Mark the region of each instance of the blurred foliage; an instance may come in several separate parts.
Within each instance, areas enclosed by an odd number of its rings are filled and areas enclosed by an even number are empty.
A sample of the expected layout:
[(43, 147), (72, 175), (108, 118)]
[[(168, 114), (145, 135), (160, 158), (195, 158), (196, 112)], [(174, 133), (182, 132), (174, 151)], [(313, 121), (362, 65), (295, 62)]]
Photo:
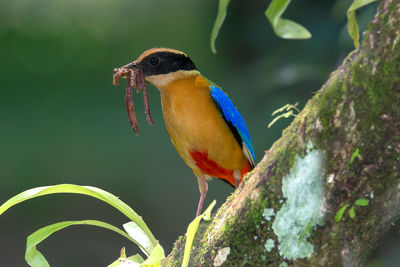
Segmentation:
[(82, 186), (70, 184), (59, 184), (61, 185), (37, 187), (29, 189), (14, 196), (0, 206), (0, 215), (10, 208), (25, 201), (42, 196), (53, 194), (67, 193), (72, 194), (79, 194), (93, 197), (110, 205), (125, 215), (131, 220), (123, 225), (125, 232), (119, 228), (105, 222), (96, 220), (65, 221), (52, 224), (41, 228), (27, 237), (25, 259), (28, 264), (33, 267), (45, 267), (50, 265), (41, 252), (37, 250), (37, 245), (54, 233), (67, 227), (75, 225), (88, 225), (100, 227), (113, 231), (121, 235), (137, 245), (148, 258), (147, 260), (141, 262), (145, 263), (149, 261), (153, 261), (158, 259), (158, 263), (165, 257), (163, 249), (140, 216), (129, 206), (114, 195), (101, 189), (90, 186)]
[[(272, 113), (272, 116), (276, 116), (268, 125), (267, 127), (269, 128), (275, 124), (279, 119), (284, 118), (297, 117), (297, 113), (300, 113), (300, 110), (297, 108), (298, 104), (298, 103), (293, 104), (287, 104), (280, 108), (276, 110)], [(278, 113), (282, 113), (280, 114), (278, 116)], [(282, 112), (287, 111), (284, 113)]]
[[(167, 253), (178, 235), (184, 234), (186, 227), (194, 217), (199, 196), (196, 178), (180, 158), (171, 143), (163, 123), (157, 89), (149, 88), (150, 104), (155, 125), (151, 127), (146, 124), (142, 100), (134, 99), (141, 131), (138, 137), (132, 133), (125, 110), (123, 87), (112, 87), (112, 69), (133, 60), (147, 48), (161, 46), (174, 48), (187, 52), (204, 75), (223, 87), (234, 101), (249, 127), (258, 162), (290, 120), (279, 120), (270, 130), (265, 126), (271, 119), (270, 113), (288, 103), (299, 103), (300, 108), (318, 90), (341, 61), (354, 48), (346, 27), (346, 12), (351, 3), (347, 0), (327, 1), (293, 1), (285, 12), (285, 16), (304, 25), (313, 34), (313, 38), (306, 40), (283, 40), (275, 36), (263, 13), (269, 3), (264, 1), (231, 1), (224, 26), (217, 40), (218, 54), (213, 56), (209, 48), (209, 37), (218, 9), (218, 1), (104, 0), (1, 0), (0, 5), (0, 180), (0, 204), (25, 189), (45, 185), (67, 183), (92, 185), (116, 194), (142, 216)], [(24, 266), (25, 238), (35, 230), (52, 222), (90, 218), (109, 221), (116, 225), (122, 225), (126, 220), (107, 205), (84, 197), (61, 195), (32, 200), (8, 211), (0, 217), (0, 266)], [(128, 256), (138, 252), (137, 248), (110, 232), (77, 226), (69, 231), (62, 231), (39, 246), (52, 266), (72, 266), (79, 261), (80, 265), (99, 266), (114, 261), (122, 246), (126, 246)], [(220, 181), (212, 181), (209, 186), (206, 206), (214, 198), (221, 204), (233, 190)], [(361, 9), (356, 17), (361, 31), (372, 18), (376, 9), (376, 3)], [(394, 261), (399, 260), (393, 243), (398, 237), (398, 229), (379, 253)]]
[(359, 30), (358, 25), (356, 19), (356, 13), (355, 15), (356, 10), (375, 1), (376, 0), (354, 0), (351, 5), (347, 11), (348, 25), (347, 24), (348, 31), (350, 35), (353, 40), (354, 44), (355, 47), (358, 48), (360, 44), (359, 41)]
[(217, 53), (215, 45), (216, 40), (223, 23), (226, 17), (228, 5), (229, 5), (230, 0), (219, 0), (219, 4), (217, 17), (214, 24), (211, 34), (210, 44), (212, 52), (215, 53)]
[(265, 14), (272, 26), (276, 35), (282, 38), (287, 39), (307, 39), (311, 38), (311, 33), (305, 28), (299, 24), (291, 20), (281, 18), (282, 14), (284, 13), (291, 1), (292, 0), (273, 0), (265, 12)]
[[(265, 12), (265, 16), (268, 18), (275, 33), (278, 36), (285, 39), (308, 39), (312, 37), (309, 31), (299, 24), (290, 20), (281, 18), (282, 14), (284, 13), (291, 1), (292, 0), (273, 0), (270, 4)], [(219, 4), (217, 17), (214, 24), (211, 35), (210, 44), (212, 52), (217, 53), (215, 43), (221, 27), (226, 17), (228, 7), (230, 0), (219, 0)]]

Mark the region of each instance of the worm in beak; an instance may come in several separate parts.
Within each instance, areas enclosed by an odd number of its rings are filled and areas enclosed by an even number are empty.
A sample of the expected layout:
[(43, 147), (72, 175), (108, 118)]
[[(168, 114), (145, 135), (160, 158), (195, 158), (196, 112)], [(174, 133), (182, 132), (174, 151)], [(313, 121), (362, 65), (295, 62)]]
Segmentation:
[(126, 85), (125, 104), (128, 115), (129, 121), (132, 129), (137, 136), (139, 131), (138, 123), (136, 117), (133, 104), (132, 93), (132, 88), (137, 87), (137, 93), (143, 92), (145, 112), (147, 120), (150, 125), (153, 125), (154, 123), (151, 117), (148, 98), (146, 83), (143, 71), (139, 68), (136, 68), (136, 63), (135, 61), (120, 68), (114, 68), (113, 73), (113, 85), (118, 87), (119, 83), (119, 78), (126, 78)]

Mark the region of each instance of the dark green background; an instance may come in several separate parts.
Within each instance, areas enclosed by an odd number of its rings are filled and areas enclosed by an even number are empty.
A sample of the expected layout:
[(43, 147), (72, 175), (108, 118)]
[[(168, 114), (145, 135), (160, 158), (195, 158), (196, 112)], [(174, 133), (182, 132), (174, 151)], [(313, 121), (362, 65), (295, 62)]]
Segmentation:
[[(252, 138), (257, 162), (291, 120), (282, 120), (269, 129), (265, 126), (272, 120), (271, 113), (285, 104), (299, 102), (301, 108), (353, 47), (345, 28), (345, 11), (350, 3), (346, 1), (294, 1), (284, 15), (306, 26), (313, 35), (313, 39), (302, 41), (287, 41), (276, 37), (265, 17), (266, 1), (232, 1), (217, 44), (218, 54), (212, 55), (209, 46), (209, 38), (219, 2), (213, 0), (193, 1), (119, 0), (1, 0), (0, 7), (0, 203), (20, 192), (33, 187), (65, 183), (96, 186), (113, 193), (130, 205), (142, 216), (167, 253), (178, 236), (185, 233), (187, 225), (194, 217), (199, 195), (196, 178), (180, 158), (169, 140), (162, 118), (158, 91), (149, 85), (150, 104), (155, 125), (151, 128), (145, 120), (142, 96), (133, 95), (141, 133), (137, 138), (130, 129), (124, 105), (124, 86), (112, 87), (112, 69), (132, 61), (145, 50), (152, 47), (170, 47), (187, 52), (204, 75), (223, 87), (234, 101), (245, 119)], [(25, 237), (40, 227), (63, 220), (98, 219), (120, 226), (128, 220), (123, 215), (99, 201), (78, 195), (57, 195), (31, 200), (11, 209), (0, 217), (0, 266), (24, 266)], [(38, 247), (54, 266), (104, 266), (116, 259), (122, 246), (126, 246), (128, 255), (138, 252), (137, 248), (112, 232), (87, 226), (78, 226), (58, 232)], [(209, 186), (205, 207), (215, 198), (218, 207), (233, 190), (222, 181), (212, 181)], [(365, 9), (358, 16), (362, 26), (371, 19), (375, 11), (373, 6)], [(400, 251), (398, 245), (393, 253)]]

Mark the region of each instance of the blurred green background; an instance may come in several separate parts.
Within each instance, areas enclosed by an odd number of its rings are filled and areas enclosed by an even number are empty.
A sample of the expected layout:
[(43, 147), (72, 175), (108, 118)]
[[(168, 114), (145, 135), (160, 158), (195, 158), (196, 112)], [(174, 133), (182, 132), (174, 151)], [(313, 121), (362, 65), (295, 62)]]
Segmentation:
[[(268, 1), (232, 1), (217, 43), (218, 54), (212, 55), (209, 46), (209, 38), (218, 7), (217, 0), (190, 1), (132, 0), (1, 0), (0, 7), (0, 203), (22, 191), (37, 186), (67, 183), (96, 186), (115, 194), (134, 208), (142, 216), (167, 253), (178, 236), (185, 233), (187, 225), (194, 217), (199, 195), (196, 178), (178, 155), (170, 141), (163, 122), (158, 91), (150, 85), (149, 90), (150, 105), (155, 124), (152, 128), (146, 122), (141, 95), (133, 95), (141, 134), (136, 137), (130, 128), (124, 104), (124, 86), (112, 87), (112, 69), (132, 61), (145, 50), (152, 47), (170, 47), (187, 52), (204, 75), (223, 87), (234, 101), (244, 118), (252, 137), (257, 162), (263, 157), (264, 153), (281, 134), (290, 120), (281, 120), (270, 129), (266, 127), (272, 118), (269, 114), (285, 104), (299, 102), (302, 107), (353, 47), (345, 28), (345, 12), (351, 1), (294, 1), (284, 16), (302, 24), (313, 33), (313, 39), (302, 41), (290, 41), (276, 38), (264, 15)], [(99, 201), (78, 195), (57, 195), (31, 200), (11, 209), (0, 217), (0, 266), (24, 266), (25, 237), (40, 227), (63, 220), (98, 219), (120, 226), (127, 221), (126, 217)], [(121, 237), (109, 231), (87, 226), (77, 226), (57, 233), (39, 247), (53, 266), (104, 266), (116, 259), (122, 246), (126, 246), (128, 255), (138, 252), (137, 248)], [(393, 228), (390, 239), (375, 254), (370, 264), (377, 266), (399, 262), (399, 225)], [(210, 183), (205, 208), (214, 198), (221, 204), (233, 190), (224, 183), (216, 180)], [(371, 19), (377, 6), (371, 6), (363, 9), (358, 18), (362, 29)]]

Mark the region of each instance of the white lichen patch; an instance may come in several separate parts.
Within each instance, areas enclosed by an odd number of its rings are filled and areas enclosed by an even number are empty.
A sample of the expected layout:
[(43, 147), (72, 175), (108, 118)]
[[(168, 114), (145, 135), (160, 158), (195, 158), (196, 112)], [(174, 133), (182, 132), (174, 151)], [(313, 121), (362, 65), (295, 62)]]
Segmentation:
[(216, 267), (220, 266), (225, 262), (227, 258), (230, 253), (230, 247), (224, 247), (218, 251), (218, 253), (214, 259), (214, 266)]
[(323, 225), (323, 220), (325, 207), (324, 190), (323, 167), (324, 158), (321, 150), (312, 150), (312, 142), (307, 143), (307, 154), (302, 158), (297, 156), (294, 164), (289, 174), (282, 179), (282, 190), (283, 196), (287, 199), (281, 208), (277, 213), (272, 226), (274, 232), (278, 238), (280, 244), (278, 248), (281, 256), (292, 260), (311, 256), (314, 250), (313, 245), (306, 240), (312, 229), (317, 225)]
[(334, 177), (335, 177), (333, 173), (332, 172), (329, 176), (328, 174), (327, 182), (329, 183), (333, 183), (334, 179)]
[(270, 208), (265, 208), (263, 211), (262, 216), (266, 219), (264, 220), (268, 221), (272, 218), (271, 217), (275, 215), (274, 209)]
[(274, 248), (275, 244), (273, 239), (268, 239), (265, 244), (264, 246), (267, 252), (269, 252)]

